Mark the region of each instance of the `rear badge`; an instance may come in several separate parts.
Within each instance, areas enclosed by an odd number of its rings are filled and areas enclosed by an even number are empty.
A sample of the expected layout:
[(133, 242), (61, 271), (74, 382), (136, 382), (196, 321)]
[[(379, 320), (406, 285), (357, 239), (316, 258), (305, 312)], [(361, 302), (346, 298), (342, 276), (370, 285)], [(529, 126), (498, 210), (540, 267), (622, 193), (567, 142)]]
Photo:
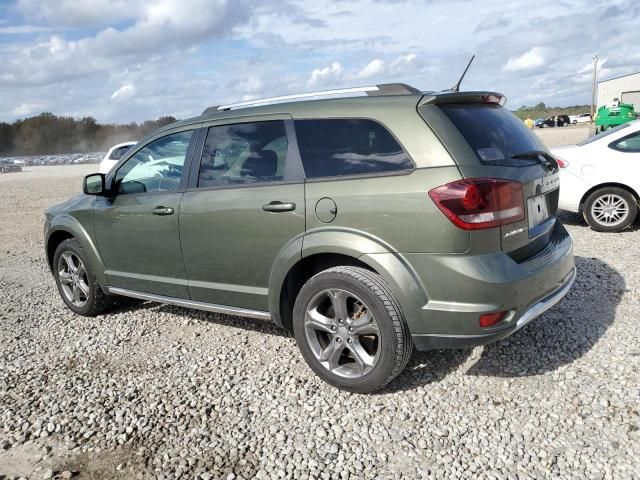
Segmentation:
[(524, 228), (521, 228), (514, 230), (505, 234), (503, 238), (507, 238), (517, 234), (522, 233), (527, 229)]

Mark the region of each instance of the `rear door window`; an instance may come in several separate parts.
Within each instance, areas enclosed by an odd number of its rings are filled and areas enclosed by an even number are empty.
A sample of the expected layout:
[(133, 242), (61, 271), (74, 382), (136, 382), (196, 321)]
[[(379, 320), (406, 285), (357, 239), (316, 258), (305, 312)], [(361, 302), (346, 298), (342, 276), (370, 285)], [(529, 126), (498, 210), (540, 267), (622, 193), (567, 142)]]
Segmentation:
[(522, 166), (534, 164), (535, 160), (514, 158), (514, 156), (525, 153), (538, 151), (547, 152), (546, 148), (536, 135), (527, 128), (522, 121), (509, 111), (501, 106), (480, 104), (447, 104), (439, 106), (465, 139), (481, 162), (488, 165)]
[(384, 173), (413, 169), (413, 163), (408, 155), (387, 129), (377, 122), (367, 119), (315, 119), (311, 120), (295, 120), (295, 126), (297, 139), (306, 178), (318, 178), (351, 175)]
[(256, 122), (209, 127), (203, 150), (198, 179), (198, 187), (210, 187), (240, 184), (252, 184), (285, 180), (285, 163), (287, 158), (288, 144), (284, 120)]

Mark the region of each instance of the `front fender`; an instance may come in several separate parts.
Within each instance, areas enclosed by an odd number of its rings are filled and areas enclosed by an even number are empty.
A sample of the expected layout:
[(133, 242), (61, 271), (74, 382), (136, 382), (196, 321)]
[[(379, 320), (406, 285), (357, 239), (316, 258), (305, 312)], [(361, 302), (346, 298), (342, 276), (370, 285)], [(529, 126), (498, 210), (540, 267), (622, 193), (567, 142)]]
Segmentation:
[[(51, 237), (57, 232), (63, 231), (74, 237), (82, 246), (89, 259), (94, 274), (97, 282), (101, 285), (107, 285), (107, 280), (105, 274), (106, 269), (95, 243), (83, 223), (73, 216), (68, 214), (58, 214), (51, 219), (45, 237), (45, 245), (48, 245)], [(86, 220), (85, 224), (93, 225), (92, 211), (81, 212), (87, 216), (82, 220)]]

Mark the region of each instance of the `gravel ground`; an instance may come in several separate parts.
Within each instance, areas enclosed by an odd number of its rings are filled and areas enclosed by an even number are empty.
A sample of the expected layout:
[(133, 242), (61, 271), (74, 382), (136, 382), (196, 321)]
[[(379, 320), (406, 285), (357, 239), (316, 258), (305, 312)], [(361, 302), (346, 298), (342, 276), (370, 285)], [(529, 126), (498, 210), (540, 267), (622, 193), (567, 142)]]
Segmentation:
[(637, 336), (640, 310), (639, 228), (620, 234), (599, 234), (589, 230), (578, 216), (562, 216), (574, 237), (579, 277), (570, 294), (556, 307), (505, 341), (477, 349), (415, 353), (407, 369), (380, 394), (365, 396), (339, 392), (317, 379), (305, 365), (291, 337), (271, 324), (153, 304), (125, 305), (113, 313), (93, 319), (72, 315), (63, 305), (42, 257), (42, 209), (77, 192), (85, 167), (40, 167), (0, 183), (0, 346), (0, 477), (57, 478), (182, 478), (186, 479), (295, 478), (503, 478), (640, 479), (640, 347)]
[(550, 147), (575, 144), (585, 139), (589, 136), (590, 128), (589, 124), (580, 124), (566, 127), (538, 128), (533, 129), (534, 133), (538, 135), (547, 146)]

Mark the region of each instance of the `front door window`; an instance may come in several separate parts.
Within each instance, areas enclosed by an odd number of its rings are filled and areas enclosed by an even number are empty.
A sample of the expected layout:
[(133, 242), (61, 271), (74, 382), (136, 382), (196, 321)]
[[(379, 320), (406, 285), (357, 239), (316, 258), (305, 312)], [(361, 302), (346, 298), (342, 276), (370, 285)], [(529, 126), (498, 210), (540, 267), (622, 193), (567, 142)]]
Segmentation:
[(186, 131), (168, 135), (151, 142), (136, 153), (130, 158), (118, 169), (115, 179), (116, 191), (120, 194), (151, 192), (169, 192), (178, 190), (180, 186), (186, 157), (193, 131)]

